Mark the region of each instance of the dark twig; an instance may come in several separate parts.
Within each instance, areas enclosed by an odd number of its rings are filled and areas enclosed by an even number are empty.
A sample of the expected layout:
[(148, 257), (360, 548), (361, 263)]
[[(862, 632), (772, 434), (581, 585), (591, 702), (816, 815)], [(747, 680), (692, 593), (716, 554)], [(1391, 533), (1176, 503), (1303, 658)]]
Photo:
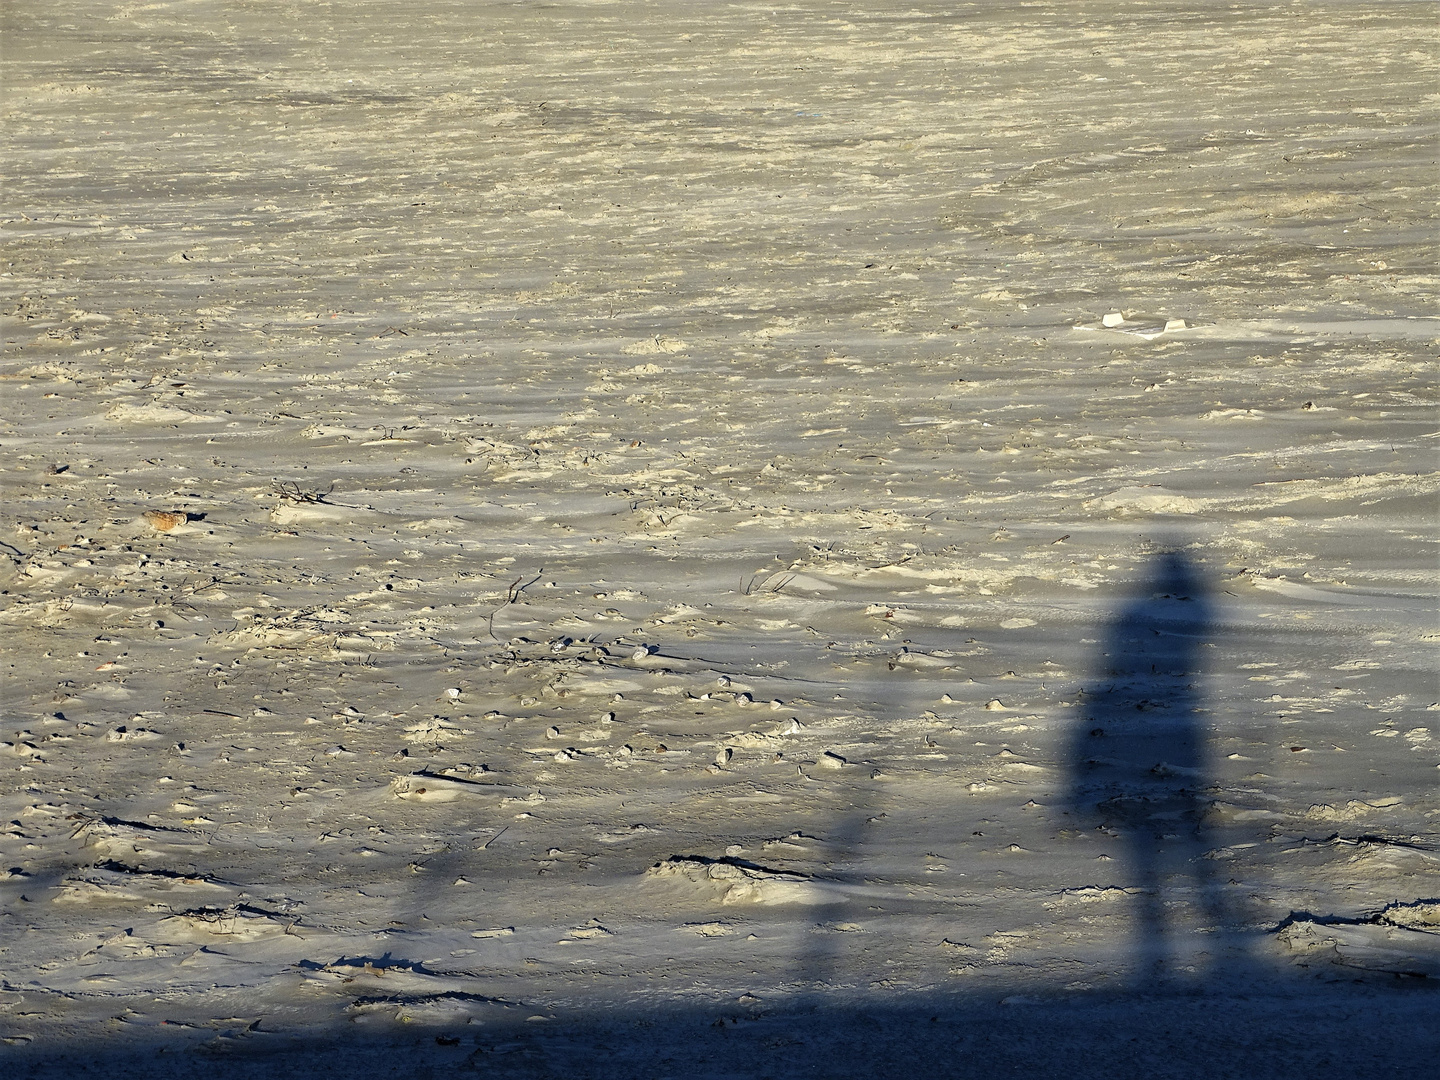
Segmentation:
[(297, 482), (277, 482), (274, 490), (276, 495), (294, 502), (308, 504), (325, 504), (328, 496), (333, 492), (335, 485), (333, 481), (328, 488), (322, 491), (318, 489), (310, 490), (302, 489)]
[(493, 627), (494, 617), (505, 607), (518, 602), (525, 589), (536, 583), (543, 575), (543, 566), (532, 579), (526, 581), (523, 575), (510, 584), (507, 590), (506, 599), (501, 605), (491, 612), (487, 618), (487, 632), (496, 642), (501, 640), (494, 634)]

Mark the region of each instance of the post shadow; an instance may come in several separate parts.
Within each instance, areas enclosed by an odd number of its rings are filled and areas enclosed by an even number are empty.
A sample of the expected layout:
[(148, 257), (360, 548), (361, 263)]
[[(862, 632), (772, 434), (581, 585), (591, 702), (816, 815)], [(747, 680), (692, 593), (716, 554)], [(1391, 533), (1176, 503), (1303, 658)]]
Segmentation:
[[(1201, 650), (1213, 625), (1213, 604), (1200, 574), (1184, 554), (1172, 550), (1155, 557), (1132, 598), (1118, 609), (1108, 625), (1070, 741), (1070, 807), (1082, 823), (1115, 838), (1124, 857), (1114, 883), (1133, 890), (1131, 910), (1135, 985), (1148, 986), (1212, 969), (1228, 940), (1225, 906), (1212, 870), (1204, 793), (1210, 782), (1209, 750), (1201, 687), (1204, 667)], [(1190, 957), (1206, 953), (1209, 961), (1197, 966)]]

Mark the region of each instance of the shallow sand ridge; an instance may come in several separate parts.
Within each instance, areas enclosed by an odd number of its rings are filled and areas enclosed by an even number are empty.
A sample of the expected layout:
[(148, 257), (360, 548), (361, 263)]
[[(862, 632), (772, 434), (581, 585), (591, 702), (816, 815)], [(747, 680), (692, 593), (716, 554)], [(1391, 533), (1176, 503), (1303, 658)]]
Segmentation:
[(0, 368), (0, 624), (7, 647), (0, 786), (0, 1035), (23, 1070), (189, 1071), (218, 1051), (233, 1071), (313, 1068), (338, 1040), (371, 1069), (490, 1068), (502, 1075), (861, 1075), (1064, 1068), (1076, 1075), (1193, 1075), (1227, 1069), (1314, 1076), (1411, 1065), (1435, 1050), (1424, 989), (1438, 976), (1435, 632), (1434, 23), (1420, 3), (907, 5), (862, 14), (841, 6), (421, 3), (333, 5), (9, 4), (4, 15), (4, 356)]

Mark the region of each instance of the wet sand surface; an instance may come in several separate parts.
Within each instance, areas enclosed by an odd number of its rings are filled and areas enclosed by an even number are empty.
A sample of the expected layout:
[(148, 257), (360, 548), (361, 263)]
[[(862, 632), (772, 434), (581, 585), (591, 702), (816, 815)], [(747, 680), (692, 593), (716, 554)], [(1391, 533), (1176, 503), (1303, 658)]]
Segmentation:
[(375, 1075), (653, 1076), (1096, 1075), (1398, 1075), (1433, 1059), (1440, 956), (1440, 737), (1436, 606), (1435, 17), (1422, 3), (802, 4), (20, 3), (4, 7), (0, 596), (5, 675), (0, 753), (0, 1053), (25, 1075), (294, 1074), (343, 1065)]

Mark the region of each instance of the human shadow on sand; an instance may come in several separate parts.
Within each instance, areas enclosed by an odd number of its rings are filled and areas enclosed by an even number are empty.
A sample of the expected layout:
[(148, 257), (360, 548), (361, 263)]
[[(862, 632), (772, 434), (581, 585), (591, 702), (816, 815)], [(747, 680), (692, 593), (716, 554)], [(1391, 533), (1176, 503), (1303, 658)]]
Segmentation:
[(1155, 558), (1131, 599), (1118, 609), (1108, 625), (1069, 745), (1069, 805), (1080, 821), (1117, 839), (1124, 861), (1116, 876), (1132, 897), (1134, 983), (1141, 987), (1183, 976), (1206, 975), (1226, 947), (1226, 908), (1206, 854), (1212, 846), (1205, 820), (1210, 771), (1206, 711), (1202, 703), (1203, 651), (1213, 624), (1213, 604), (1198, 572), (1183, 554), (1168, 551)]

